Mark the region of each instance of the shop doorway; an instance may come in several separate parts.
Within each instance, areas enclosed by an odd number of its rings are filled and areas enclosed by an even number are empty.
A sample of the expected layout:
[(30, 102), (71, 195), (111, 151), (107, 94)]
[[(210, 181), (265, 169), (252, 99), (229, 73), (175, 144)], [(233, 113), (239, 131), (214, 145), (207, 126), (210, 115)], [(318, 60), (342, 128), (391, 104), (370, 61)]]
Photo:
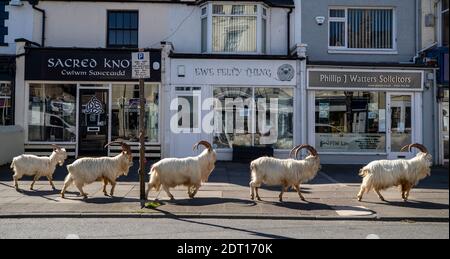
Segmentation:
[(106, 148), (103, 147), (108, 143), (109, 121), (109, 90), (106, 88), (86, 88), (81, 86), (79, 92), (79, 131), (78, 156), (106, 156), (108, 153)]
[(171, 133), (172, 137), (171, 142), (171, 155), (175, 157), (185, 157), (194, 155), (196, 153), (192, 149), (194, 144), (201, 140), (201, 93), (200, 88), (194, 87), (177, 87), (173, 95), (175, 99), (172, 104), (171, 111), (173, 122), (177, 125), (171, 125)]
[(449, 106), (449, 90), (447, 89), (442, 91), (444, 91), (444, 97), (443, 101), (441, 101), (439, 105), (440, 115), (440, 164), (448, 166), (449, 162), (449, 115), (450, 111)]
[(414, 139), (414, 124), (415, 126), (414, 101), (413, 94), (397, 93), (389, 93), (387, 97), (387, 150), (389, 159), (408, 158), (413, 157), (409, 151), (401, 152), (401, 148), (406, 145), (413, 143)]

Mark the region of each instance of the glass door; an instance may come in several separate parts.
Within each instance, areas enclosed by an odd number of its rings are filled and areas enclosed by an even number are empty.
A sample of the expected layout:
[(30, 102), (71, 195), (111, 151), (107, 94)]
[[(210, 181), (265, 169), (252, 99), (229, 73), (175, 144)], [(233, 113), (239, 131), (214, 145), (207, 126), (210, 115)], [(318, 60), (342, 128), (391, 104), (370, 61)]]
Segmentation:
[(108, 103), (109, 93), (109, 89), (80, 89), (79, 94), (79, 135), (78, 156), (107, 156), (107, 149), (103, 147), (107, 144), (109, 131), (108, 127), (109, 123), (108, 117), (109, 111), (109, 107)]
[(196, 142), (200, 141), (201, 135), (201, 93), (198, 88), (186, 87), (188, 88), (176, 88), (175, 99), (171, 108), (173, 114), (172, 119), (171, 128), (173, 145), (172, 152), (173, 156), (180, 157), (192, 156), (194, 154), (192, 147)]
[(387, 95), (388, 111), (388, 125), (387, 144), (388, 158), (391, 159), (406, 158), (411, 157), (408, 151), (404, 152), (401, 152), (401, 148), (406, 145), (413, 143), (413, 127), (414, 123), (413, 120), (414, 116), (413, 105), (413, 94), (402, 94), (391, 93)]
[(449, 106), (449, 91), (448, 89), (444, 91), (444, 99), (440, 106), (441, 108), (441, 154), (442, 160), (441, 164), (447, 164), (448, 166), (449, 160), (449, 111), (450, 113)]

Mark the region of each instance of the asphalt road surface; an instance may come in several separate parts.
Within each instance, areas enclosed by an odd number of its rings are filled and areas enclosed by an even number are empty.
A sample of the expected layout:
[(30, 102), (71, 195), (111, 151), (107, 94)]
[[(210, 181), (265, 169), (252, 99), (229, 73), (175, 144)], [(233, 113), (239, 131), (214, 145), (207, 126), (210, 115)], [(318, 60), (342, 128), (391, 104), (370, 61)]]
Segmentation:
[(43, 219), (0, 219), (0, 239), (8, 238), (33, 238), (40, 239), (44, 238), (57, 239), (126, 239), (130, 238), (137, 239), (170, 239), (174, 238), (181, 239), (260, 239), (278, 239), (293, 238), (300, 239), (304, 238), (313, 239), (407, 239), (413, 238), (426, 239), (432, 238), (449, 239), (449, 223), (399, 222), (355, 221), (317, 221), (293, 220), (219, 219), (205, 219), (151, 218), (119, 219), (109, 218), (105, 219), (85, 218), (55, 218), (51, 219), (45, 218)]

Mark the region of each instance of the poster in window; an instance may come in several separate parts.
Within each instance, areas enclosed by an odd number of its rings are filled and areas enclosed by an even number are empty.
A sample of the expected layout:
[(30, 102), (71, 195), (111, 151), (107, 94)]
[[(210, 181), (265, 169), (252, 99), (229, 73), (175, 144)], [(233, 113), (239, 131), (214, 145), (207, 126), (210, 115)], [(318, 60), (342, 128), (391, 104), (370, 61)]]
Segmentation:
[(319, 103), (319, 118), (323, 119), (327, 119), (329, 118), (330, 104), (328, 103)]
[(381, 132), (386, 132), (386, 110), (384, 109), (380, 109), (379, 112), (379, 128), (378, 130), (381, 134)]

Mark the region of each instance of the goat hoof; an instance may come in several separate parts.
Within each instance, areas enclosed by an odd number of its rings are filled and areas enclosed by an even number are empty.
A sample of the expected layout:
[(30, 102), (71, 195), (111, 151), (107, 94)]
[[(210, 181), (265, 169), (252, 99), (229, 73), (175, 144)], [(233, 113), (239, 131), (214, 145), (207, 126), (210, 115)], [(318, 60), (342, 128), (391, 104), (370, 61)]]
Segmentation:
[(259, 197), (257, 197), (258, 202), (259, 201), (261, 201), (263, 200)]

